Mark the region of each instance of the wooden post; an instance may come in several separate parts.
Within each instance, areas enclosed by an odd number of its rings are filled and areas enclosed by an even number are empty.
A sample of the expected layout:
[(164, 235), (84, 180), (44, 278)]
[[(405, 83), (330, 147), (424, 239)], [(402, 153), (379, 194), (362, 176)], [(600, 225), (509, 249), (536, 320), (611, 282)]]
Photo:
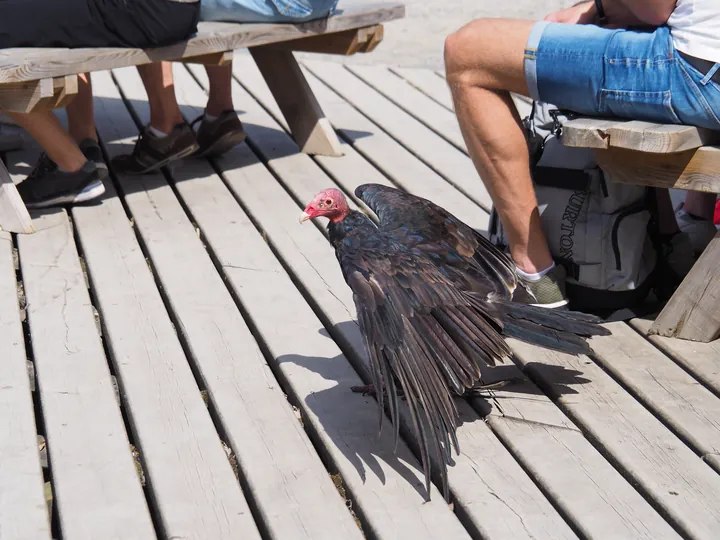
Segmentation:
[(720, 337), (720, 270), (720, 232), (718, 232), (666, 305), (651, 327), (648, 333), (700, 342), (707, 343)]
[(333, 129), (321, 108), (291, 51), (279, 50), (263, 47), (254, 47), (249, 50), (284, 116), (301, 151), (305, 153), (337, 157), (343, 155), (340, 143)]
[(32, 220), (2, 160), (0, 160), (0, 230), (17, 233), (30, 233), (34, 232)]

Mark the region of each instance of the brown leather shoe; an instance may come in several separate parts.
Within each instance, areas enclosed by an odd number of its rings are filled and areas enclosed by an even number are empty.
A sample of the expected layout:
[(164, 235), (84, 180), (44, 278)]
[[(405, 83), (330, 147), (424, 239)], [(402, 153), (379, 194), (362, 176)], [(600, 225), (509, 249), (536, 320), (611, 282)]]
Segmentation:
[(211, 121), (207, 120), (204, 114), (192, 121), (191, 125), (201, 122), (196, 135), (200, 150), (194, 155), (206, 157), (218, 156), (226, 152), (238, 144), (242, 143), (246, 137), (242, 124), (234, 110), (227, 110), (222, 112), (220, 116)]
[(199, 147), (192, 128), (184, 122), (175, 126), (169, 134), (163, 137), (156, 136), (147, 128), (142, 131), (131, 154), (120, 155), (115, 157), (111, 162), (115, 171), (122, 174), (139, 175), (154, 171), (172, 162), (191, 155), (197, 151)]

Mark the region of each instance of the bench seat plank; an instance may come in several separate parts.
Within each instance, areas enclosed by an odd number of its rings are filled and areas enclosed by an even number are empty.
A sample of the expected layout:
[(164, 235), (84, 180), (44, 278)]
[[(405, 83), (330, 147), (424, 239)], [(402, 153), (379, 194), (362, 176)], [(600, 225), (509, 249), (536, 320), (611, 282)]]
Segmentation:
[(376, 25), (403, 17), (405, 13), (404, 4), (384, 2), (376, 4), (352, 4), (347, 7), (338, 9), (332, 17), (298, 24), (272, 24), (209, 22), (200, 22), (196, 35), (188, 40), (165, 47), (152, 49), (115, 48), (39, 49), (6, 49), (0, 52), (0, 83), (13, 83), (142, 64), (163, 60), (176, 60), (232, 50)]

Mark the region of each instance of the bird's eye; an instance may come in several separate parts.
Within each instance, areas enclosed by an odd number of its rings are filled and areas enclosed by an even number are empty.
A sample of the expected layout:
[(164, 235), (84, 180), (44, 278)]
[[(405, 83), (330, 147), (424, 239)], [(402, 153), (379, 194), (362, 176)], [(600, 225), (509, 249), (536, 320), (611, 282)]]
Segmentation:
[(329, 206), (332, 205), (332, 201), (331, 199), (327, 199), (325, 202), (325, 204)]

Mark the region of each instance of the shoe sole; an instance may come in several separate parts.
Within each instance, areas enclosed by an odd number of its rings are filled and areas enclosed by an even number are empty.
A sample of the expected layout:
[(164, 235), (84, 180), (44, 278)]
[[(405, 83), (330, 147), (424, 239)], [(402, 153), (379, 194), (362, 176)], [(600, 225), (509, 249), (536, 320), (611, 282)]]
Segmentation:
[(26, 204), (26, 208), (31, 209), (40, 209), (55, 206), (84, 203), (98, 198), (104, 194), (106, 190), (102, 180), (97, 180), (85, 187), (79, 194), (71, 194), (60, 196), (37, 203)]
[(214, 141), (209, 147), (202, 151), (195, 154), (195, 157), (215, 157), (226, 152), (235, 146), (245, 141), (247, 137), (246, 133), (243, 130), (238, 132), (231, 132), (224, 135)]
[(199, 149), (199, 145), (195, 144), (178, 153), (168, 157), (140, 171), (122, 171), (122, 174), (129, 175), (143, 175), (157, 170), (173, 162), (192, 155)]

